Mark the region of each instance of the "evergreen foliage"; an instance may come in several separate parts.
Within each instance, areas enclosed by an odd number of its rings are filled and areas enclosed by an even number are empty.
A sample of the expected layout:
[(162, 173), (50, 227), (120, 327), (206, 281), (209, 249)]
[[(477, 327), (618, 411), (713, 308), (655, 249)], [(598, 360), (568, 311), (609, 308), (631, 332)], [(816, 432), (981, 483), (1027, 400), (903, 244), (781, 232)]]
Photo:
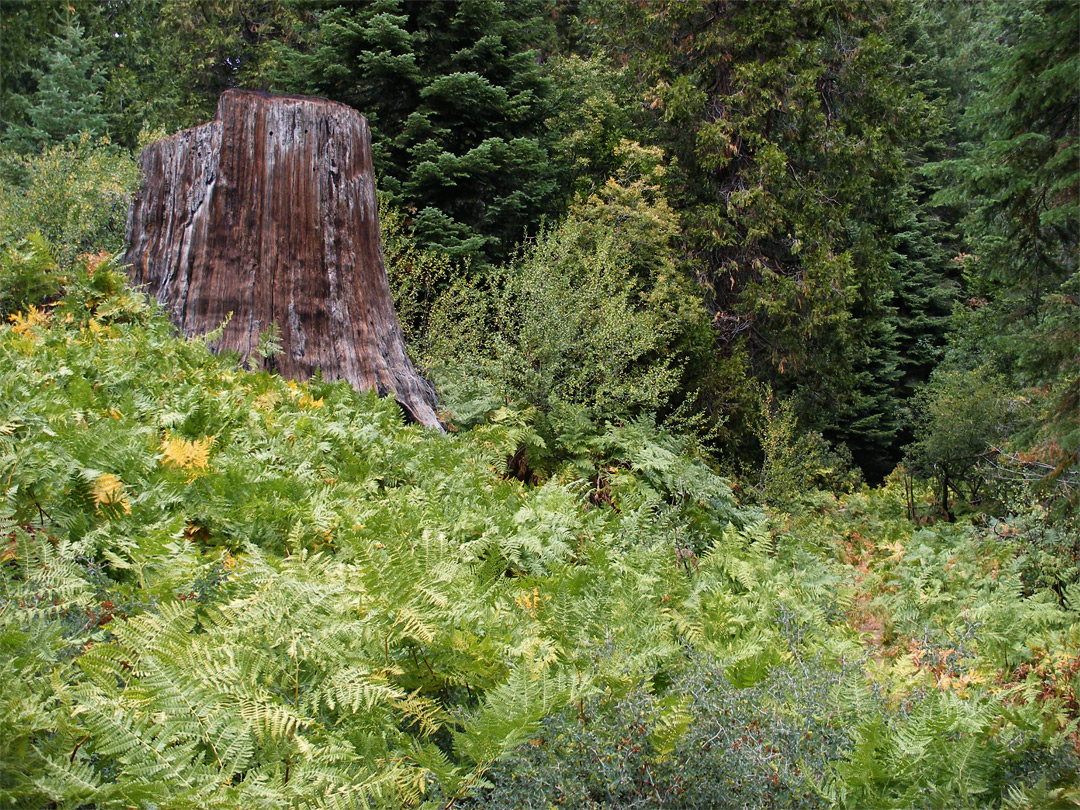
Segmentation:
[(935, 113), (921, 93), (905, 88), (893, 65), (903, 56), (884, 28), (890, 12), (873, 4), (771, 5), (745, 2), (719, 5), (599, 3), (593, 12), (604, 19), (605, 46), (629, 60), (648, 111), (645, 121), (674, 158), (668, 187), (716, 320), (718, 340), (726, 354), (746, 353), (754, 375), (769, 380), (780, 395), (794, 395), (804, 424), (848, 443), (859, 462), (868, 465), (891, 446), (899, 429), (900, 412), (895, 396), (899, 375), (893, 286), (896, 274), (889, 248), (904, 214), (903, 171), (906, 146)]
[(69, 17), (54, 37), (51, 46), (43, 55), (43, 66), (30, 71), (36, 86), (29, 94), (9, 93), (5, 99), (3, 143), (19, 151), (35, 151), (50, 143), (78, 142), (81, 132), (97, 138), (105, 135), (108, 127), (102, 92), (104, 81), (100, 51), (78, 22)]
[(368, 117), (372, 127), (374, 159), (385, 188), (396, 206), (409, 212), (411, 230), (420, 247), (481, 265), (508, 256), (509, 248), (553, 208), (557, 193), (544, 122), (552, 110), (552, 86), (537, 64), (537, 48), (550, 36), (538, 3), (489, 0), (421, 2), (378, 0), (319, 9), (312, 35), (295, 46), (283, 45), (274, 88), (326, 96), (353, 105)]
[[(1076, 266), (1080, 180), (1078, 144), (1080, 109), (1073, 87), (1080, 76), (1080, 59), (1074, 47), (1080, 24), (1074, 4), (1066, 3), (995, 4), (983, 23), (995, 42), (982, 57), (986, 69), (976, 77), (963, 123), (972, 140), (958, 158), (940, 163), (938, 170), (955, 180), (938, 194), (939, 201), (960, 207), (964, 242), (955, 260), (962, 266), (969, 298), (953, 317), (954, 334), (939, 378), (956, 377), (979, 368), (992, 392), (984, 385), (956, 402), (956, 387), (930, 389), (937, 394), (924, 400), (924, 413), (977, 412), (979, 402), (990, 398), (1024, 404), (1023, 416), (1009, 424), (983, 425), (994, 435), (967, 442), (967, 454), (982, 456), (977, 475), (1020, 485), (1021, 498), (1042, 498), (1063, 518), (1067, 532), (1076, 530), (1070, 517), (1080, 498), (1080, 424), (1077, 395), (1080, 370), (1076, 349), (1080, 335), (1077, 305), (1080, 280)], [(929, 428), (917, 437), (916, 449), (940, 466), (949, 464), (949, 452)]]

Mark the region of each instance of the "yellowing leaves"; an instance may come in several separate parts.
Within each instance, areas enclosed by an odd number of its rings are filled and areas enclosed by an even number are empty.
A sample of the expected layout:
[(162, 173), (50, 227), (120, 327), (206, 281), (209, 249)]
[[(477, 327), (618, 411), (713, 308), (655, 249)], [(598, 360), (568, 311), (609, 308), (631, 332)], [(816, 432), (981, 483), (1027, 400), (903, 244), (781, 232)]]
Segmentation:
[(9, 320), (12, 324), (12, 329), (15, 334), (24, 335), (30, 333), (34, 327), (47, 324), (49, 317), (49, 313), (43, 310), (39, 310), (36, 306), (30, 305), (26, 313), (15, 313), (9, 316)]
[(536, 619), (539, 609), (551, 598), (545, 595), (543, 596), (539, 593), (539, 589), (534, 587), (531, 593), (527, 591), (523, 591), (515, 597), (515, 601), (520, 608), (534, 618)]
[(905, 546), (898, 540), (888, 543), (881, 543), (877, 544), (878, 549), (887, 550), (893, 552), (886, 559), (894, 563), (900, 563), (903, 559), (906, 553)]
[(162, 465), (195, 472), (207, 469), (208, 465), (210, 452), (215, 440), (215, 436), (210, 436), (197, 440), (189, 440), (166, 435), (160, 447)]
[(277, 391), (271, 390), (258, 395), (254, 401), (255, 406), (260, 410), (267, 411), (273, 410), (281, 398)]
[[(300, 408), (312, 410), (320, 410), (324, 405), (324, 398), (315, 398), (294, 380), (287, 380), (285, 392), (289, 400), (297, 403)], [(282, 401), (283, 397), (279, 390), (272, 389), (255, 396), (254, 405), (261, 410), (271, 411)]]
[(117, 507), (127, 514), (131, 511), (125, 485), (117, 476), (109, 473), (103, 473), (94, 479), (91, 489), (96, 508), (100, 511), (104, 506)]

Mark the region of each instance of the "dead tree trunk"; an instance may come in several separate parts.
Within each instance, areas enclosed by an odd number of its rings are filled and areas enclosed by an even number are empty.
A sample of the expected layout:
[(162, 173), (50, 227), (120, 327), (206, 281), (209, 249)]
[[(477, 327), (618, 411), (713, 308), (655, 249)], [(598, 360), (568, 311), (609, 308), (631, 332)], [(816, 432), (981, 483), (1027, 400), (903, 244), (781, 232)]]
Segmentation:
[(345, 379), (358, 389), (374, 388), (382, 395), (392, 394), (415, 421), (438, 428), (434, 392), (408, 359), (382, 258), (367, 120), (350, 107), (323, 99), (230, 90), (221, 95), (215, 120), (150, 145), (140, 156), (145, 179), (129, 216), (127, 261), (133, 280), (157, 298), (186, 336), (215, 330), (232, 313), (220, 346), (249, 358), (257, 349), (261, 332), (277, 324), (282, 348), (274, 369), (283, 376), (304, 380), (320, 369), (327, 379)]

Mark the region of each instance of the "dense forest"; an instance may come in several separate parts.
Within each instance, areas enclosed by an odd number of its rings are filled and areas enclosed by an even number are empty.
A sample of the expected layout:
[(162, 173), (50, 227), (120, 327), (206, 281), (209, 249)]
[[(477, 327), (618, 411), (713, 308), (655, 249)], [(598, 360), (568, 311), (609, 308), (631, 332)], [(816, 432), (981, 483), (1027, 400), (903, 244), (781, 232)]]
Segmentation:
[[(21, 808), (1050, 808), (1080, 807), (1080, 7), (1076, 0), (386, 0), (0, 0), (0, 805)], [(227, 88), (319, 96), (355, 107), (370, 123), (386, 271), (412, 359), (436, 387), (445, 434), (408, 422), (395, 402), (320, 377), (300, 383), (274, 374), (274, 333), (249, 358), (215, 350), (220, 332), (185, 339), (127, 275), (121, 259), (143, 146), (209, 119)]]

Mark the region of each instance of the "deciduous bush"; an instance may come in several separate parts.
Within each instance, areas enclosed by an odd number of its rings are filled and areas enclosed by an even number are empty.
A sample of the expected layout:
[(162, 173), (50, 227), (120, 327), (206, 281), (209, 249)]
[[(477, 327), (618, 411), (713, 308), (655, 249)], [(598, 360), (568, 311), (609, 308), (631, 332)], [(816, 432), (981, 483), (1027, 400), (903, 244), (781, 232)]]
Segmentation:
[(68, 269), (80, 253), (117, 252), (122, 248), (130, 199), (139, 179), (138, 166), (130, 153), (104, 139), (96, 141), (84, 134), (77, 142), (46, 147), (40, 154), (21, 155), (5, 151), (0, 157), (0, 239), (19, 238), (37, 229), (51, 244), (60, 269)]

